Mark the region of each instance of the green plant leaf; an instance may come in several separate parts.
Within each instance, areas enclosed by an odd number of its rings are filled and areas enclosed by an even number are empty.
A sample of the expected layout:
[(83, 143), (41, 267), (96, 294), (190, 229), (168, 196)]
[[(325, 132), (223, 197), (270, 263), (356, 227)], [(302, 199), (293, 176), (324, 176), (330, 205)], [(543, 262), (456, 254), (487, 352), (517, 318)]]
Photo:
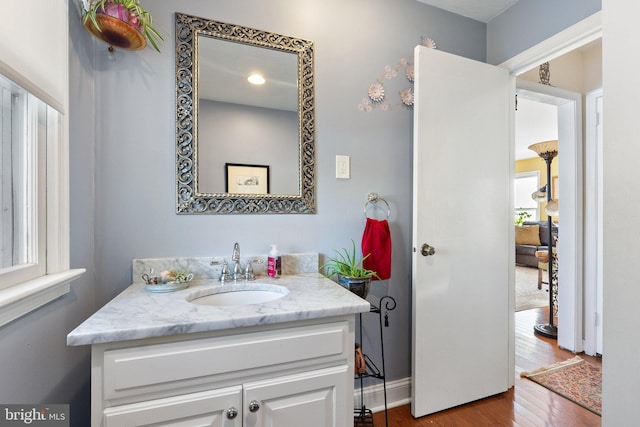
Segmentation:
[(352, 239), (352, 245), (351, 249), (343, 248), (340, 250), (334, 250), (336, 255), (328, 258), (326, 263), (320, 268), (326, 270), (326, 274), (329, 278), (335, 275), (340, 275), (348, 277), (355, 277), (359, 278), (374, 277), (379, 278), (376, 272), (363, 267), (363, 261), (371, 255), (369, 253), (360, 259), (357, 258), (355, 243)]

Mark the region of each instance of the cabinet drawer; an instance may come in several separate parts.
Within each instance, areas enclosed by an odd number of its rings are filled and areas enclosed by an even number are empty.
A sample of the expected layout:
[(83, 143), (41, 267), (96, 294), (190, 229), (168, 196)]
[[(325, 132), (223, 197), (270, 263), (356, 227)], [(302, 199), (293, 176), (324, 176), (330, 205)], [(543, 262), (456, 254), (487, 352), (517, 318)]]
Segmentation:
[(333, 323), (242, 334), (110, 350), (104, 352), (103, 386), (105, 398), (110, 399), (132, 395), (145, 392), (162, 390), (169, 387), (175, 388), (181, 380), (187, 384), (205, 377), (214, 382), (216, 375), (245, 373), (250, 370), (292, 363), (315, 363), (320, 358), (349, 358), (354, 349), (348, 349), (348, 322)]
[[(229, 427), (242, 425), (242, 386), (236, 386), (217, 390), (195, 393), (131, 404), (118, 406), (106, 409), (103, 414), (105, 427), (156, 426), (210, 426)], [(228, 410), (236, 410), (237, 415), (233, 418), (228, 417)]]

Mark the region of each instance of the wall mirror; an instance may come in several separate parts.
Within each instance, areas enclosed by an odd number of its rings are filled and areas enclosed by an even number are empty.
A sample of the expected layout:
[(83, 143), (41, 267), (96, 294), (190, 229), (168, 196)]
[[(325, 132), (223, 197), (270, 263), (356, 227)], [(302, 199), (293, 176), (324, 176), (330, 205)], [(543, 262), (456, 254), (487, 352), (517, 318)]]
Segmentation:
[[(182, 214), (252, 214), (315, 213), (315, 140), (313, 50), (312, 42), (296, 38), (183, 14), (176, 12), (176, 157), (177, 213)], [(247, 80), (253, 74), (263, 77), (263, 84), (252, 84)]]

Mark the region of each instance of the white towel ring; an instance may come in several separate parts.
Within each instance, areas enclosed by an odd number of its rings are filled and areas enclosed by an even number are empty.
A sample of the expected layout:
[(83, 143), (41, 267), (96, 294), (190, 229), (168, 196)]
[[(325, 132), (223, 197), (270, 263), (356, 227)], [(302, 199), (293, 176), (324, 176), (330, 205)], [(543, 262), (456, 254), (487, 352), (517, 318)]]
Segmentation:
[[(378, 206), (378, 202), (383, 202), (386, 206), (387, 210), (386, 211), (386, 218), (387, 220), (390, 216), (391, 211), (389, 203), (384, 199), (380, 197), (377, 193), (370, 193), (367, 198), (367, 201), (364, 208), (364, 214), (365, 218), (371, 218), (367, 214), (367, 210), (372, 206), (376, 208), (381, 208)], [(376, 217), (371, 219), (377, 219)]]

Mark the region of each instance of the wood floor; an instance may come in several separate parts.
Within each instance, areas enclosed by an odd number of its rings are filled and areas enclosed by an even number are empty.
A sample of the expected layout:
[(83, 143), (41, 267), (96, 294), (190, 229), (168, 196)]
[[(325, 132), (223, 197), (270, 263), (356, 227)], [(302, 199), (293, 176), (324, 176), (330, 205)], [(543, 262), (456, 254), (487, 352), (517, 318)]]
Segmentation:
[[(448, 410), (416, 419), (412, 418), (409, 405), (389, 409), (389, 427), (456, 427), (511, 426), (534, 427), (546, 426), (551, 427), (588, 427), (601, 425), (601, 417), (531, 381), (519, 377), (521, 372), (531, 370), (573, 357), (572, 353), (558, 348), (555, 340), (537, 336), (533, 332), (533, 325), (537, 323), (547, 323), (548, 308), (521, 311), (516, 313), (516, 373), (515, 386), (505, 393)], [(379, 412), (374, 415), (374, 425), (378, 427), (385, 426), (384, 412)], [(582, 354), (581, 357), (593, 363), (601, 363), (600, 359)]]

